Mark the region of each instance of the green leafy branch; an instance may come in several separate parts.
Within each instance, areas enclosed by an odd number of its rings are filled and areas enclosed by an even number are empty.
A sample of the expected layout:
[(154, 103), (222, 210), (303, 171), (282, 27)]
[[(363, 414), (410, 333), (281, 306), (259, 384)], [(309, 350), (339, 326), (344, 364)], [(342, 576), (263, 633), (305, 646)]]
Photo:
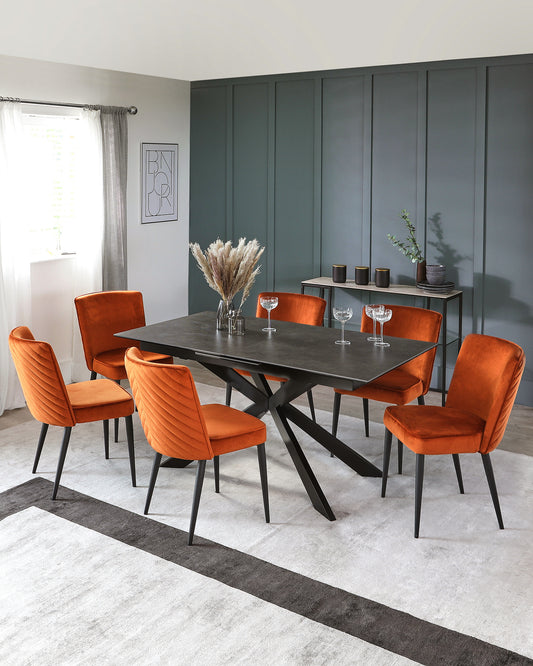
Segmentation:
[(422, 262), (424, 258), (422, 251), (415, 235), (415, 228), (409, 217), (409, 213), (403, 208), (400, 215), (406, 226), (408, 231), (408, 235), (405, 241), (400, 241), (395, 235), (387, 234), (387, 238), (389, 239), (393, 246), (398, 248), (405, 256), (409, 257), (412, 263)]

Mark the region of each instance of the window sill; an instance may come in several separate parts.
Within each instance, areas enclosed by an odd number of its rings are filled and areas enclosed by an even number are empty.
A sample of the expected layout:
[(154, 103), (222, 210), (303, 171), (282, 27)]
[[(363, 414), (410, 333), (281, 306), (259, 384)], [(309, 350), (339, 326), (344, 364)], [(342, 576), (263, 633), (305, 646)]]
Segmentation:
[(62, 261), (75, 258), (77, 253), (69, 253), (67, 254), (56, 255), (50, 256), (32, 258), (29, 263), (34, 264), (55, 261)]

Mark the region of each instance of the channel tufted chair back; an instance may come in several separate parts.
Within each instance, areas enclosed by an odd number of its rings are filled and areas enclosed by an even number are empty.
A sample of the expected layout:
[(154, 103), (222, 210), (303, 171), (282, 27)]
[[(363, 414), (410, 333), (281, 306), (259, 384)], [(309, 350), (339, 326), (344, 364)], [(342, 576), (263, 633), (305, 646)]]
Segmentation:
[(188, 543), (192, 545), (207, 460), (214, 459), (215, 489), (219, 493), (219, 455), (257, 446), (266, 523), (270, 521), (265, 447), (266, 426), (260, 419), (225, 405), (217, 404), (201, 405), (190, 369), (184, 366), (160, 364), (146, 361), (138, 348), (132, 347), (126, 351), (125, 365), (144, 431), (149, 444), (155, 450), (155, 454), (144, 513), (148, 513), (162, 455), (180, 459), (178, 466), (184, 466), (194, 459), (198, 464), (191, 516)]
[(109, 458), (109, 420), (124, 417), (126, 421), (126, 426), (132, 485), (136, 485), (132, 416), (134, 409), (133, 400), (128, 392), (113, 381), (106, 379), (65, 384), (54, 352), (50, 344), (44, 341), (36, 340), (28, 327), (20, 325), (9, 334), (9, 346), (28, 407), (33, 417), (42, 425), (32, 472), (36, 473), (38, 464), (48, 429), (50, 425), (64, 427), (64, 434), (57, 469), (52, 498), (56, 497), (72, 429), (77, 424), (103, 420), (104, 428), (104, 445), (106, 458)]

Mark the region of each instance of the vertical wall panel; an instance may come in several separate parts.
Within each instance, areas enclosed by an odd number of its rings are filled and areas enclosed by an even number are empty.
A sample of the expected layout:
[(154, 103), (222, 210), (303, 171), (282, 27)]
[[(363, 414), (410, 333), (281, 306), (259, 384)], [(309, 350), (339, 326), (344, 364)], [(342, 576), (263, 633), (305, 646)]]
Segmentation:
[(391, 267), (391, 281), (405, 284), (414, 282), (415, 266), (389, 243), (387, 233), (404, 236), (405, 228), (399, 217), (401, 209), (407, 209), (417, 227), (423, 227), (423, 221), (416, 220), (417, 188), (417, 114), (418, 76), (416, 72), (400, 72), (392, 74), (376, 75), (374, 79), (373, 114), (372, 218), (372, 269), (380, 266)]
[[(226, 232), (226, 166), (227, 90), (225, 86), (214, 86), (209, 88), (191, 89), (191, 147), (190, 170), (190, 214), (191, 224), (190, 241), (199, 243), (203, 249), (218, 237), (225, 238)], [(191, 313), (216, 308), (218, 298), (215, 292), (209, 288), (193, 258), (189, 265), (189, 309)]]
[(245, 306), (245, 313), (255, 314), (255, 306), (258, 293), (267, 289), (267, 270), (270, 241), (267, 232), (268, 196), (268, 142), (269, 138), (268, 83), (247, 85), (238, 85), (234, 86), (233, 119), (233, 237), (235, 242), (240, 237), (245, 237), (249, 240), (256, 238), (266, 249), (260, 261), (262, 269), (256, 280), (252, 291)]
[(363, 220), (364, 104), (364, 76), (325, 80), (323, 86), (323, 134), (322, 157), (322, 189), (321, 274), (327, 276), (331, 275), (331, 264), (336, 263), (345, 263), (348, 268), (348, 276), (353, 279), (354, 266), (369, 260), (362, 253)]
[[(488, 71), (486, 198), (486, 257), (484, 281), (484, 333), (514, 340), (523, 347), (527, 358), (533, 359), (533, 291), (531, 287), (533, 234), (533, 65), (491, 66)], [(533, 374), (530, 361), (525, 373), (518, 399), (527, 404), (533, 404)]]

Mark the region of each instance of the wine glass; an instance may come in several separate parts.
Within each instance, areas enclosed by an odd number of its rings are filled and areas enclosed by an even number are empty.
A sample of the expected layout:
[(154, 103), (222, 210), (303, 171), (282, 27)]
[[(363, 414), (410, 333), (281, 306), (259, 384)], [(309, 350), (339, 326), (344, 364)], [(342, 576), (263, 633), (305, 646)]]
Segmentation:
[(384, 323), (390, 320), (392, 316), (392, 310), (383, 308), (383, 311), (379, 311), (375, 314), (375, 318), (381, 325), (381, 331), (380, 338), (374, 344), (381, 347), (387, 347), (391, 345), (387, 342), (383, 342), (383, 327)]
[(277, 328), (271, 327), (270, 318), (270, 314), (273, 309), (277, 307), (278, 303), (278, 297), (274, 296), (263, 296), (260, 300), (261, 306), (267, 311), (268, 319), (268, 326), (262, 329), (263, 332), (275, 332)]
[(372, 318), (373, 322), (373, 335), (368, 337), (367, 340), (373, 342), (377, 342), (380, 338), (376, 334), (376, 322), (375, 313), (385, 310), (384, 305), (368, 304), (370, 305), (365, 305), (365, 312), (368, 317)]
[(344, 339), (344, 329), (345, 323), (353, 316), (353, 311), (351, 307), (347, 306), (335, 306), (333, 309), (333, 314), (335, 319), (341, 323), (341, 339), (335, 341), (335, 344), (346, 345), (350, 344), (350, 341)]

